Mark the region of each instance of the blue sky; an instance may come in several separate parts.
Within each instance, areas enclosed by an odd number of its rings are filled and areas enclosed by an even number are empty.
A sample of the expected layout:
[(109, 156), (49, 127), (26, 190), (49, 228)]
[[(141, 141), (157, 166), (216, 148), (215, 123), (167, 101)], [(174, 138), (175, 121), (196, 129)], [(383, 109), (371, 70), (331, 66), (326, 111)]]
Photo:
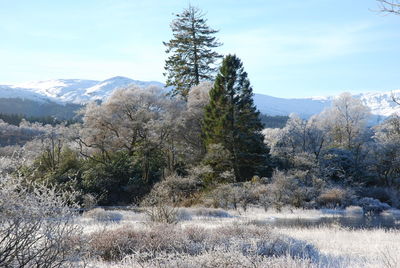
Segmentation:
[[(255, 92), (281, 97), (297, 97), (331, 95), (343, 92), (386, 91), (400, 88), (400, 16), (385, 16), (375, 11), (379, 8), (374, 0), (199, 0), (191, 0), (190, 3), (204, 10), (210, 26), (221, 31), (216, 36), (224, 44), (218, 51), (224, 54), (233, 53), (241, 58), (248, 73)], [(61, 78), (104, 79), (119, 75), (141, 80), (153, 80), (164, 82), (163, 67), (166, 56), (162, 42), (171, 39), (169, 24), (173, 18), (173, 13), (180, 13), (190, 1), (172, 0), (55, 0), (18, 1), (0, 0), (0, 84), (5, 84)]]

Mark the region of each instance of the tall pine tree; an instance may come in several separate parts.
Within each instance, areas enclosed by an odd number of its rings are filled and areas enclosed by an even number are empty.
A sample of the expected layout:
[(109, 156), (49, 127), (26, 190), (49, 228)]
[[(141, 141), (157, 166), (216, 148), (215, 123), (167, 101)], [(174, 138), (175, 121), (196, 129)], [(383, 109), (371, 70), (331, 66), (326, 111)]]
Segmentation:
[(181, 13), (176, 15), (177, 18), (171, 23), (171, 27), (173, 34), (173, 38), (168, 42), (163, 42), (166, 47), (166, 53), (171, 54), (166, 61), (164, 69), (167, 71), (163, 74), (167, 77), (166, 86), (173, 86), (172, 95), (181, 95), (186, 99), (188, 93), (191, 87), (199, 84), (199, 82), (206, 80), (212, 80), (216, 70), (215, 63), (217, 59), (223, 57), (211, 49), (221, 45), (213, 35), (218, 32), (207, 26), (207, 22), (201, 10), (195, 7), (190, 6)]
[(254, 175), (265, 175), (268, 170), (268, 159), (269, 151), (263, 141), (263, 136), (261, 132), (263, 127), (259, 117), (259, 113), (254, 105), (252, 89), (247, 74), (244, 70), (241, 60), (234, 55), (228, 55), (224, 59), (214, 85), (210, 92), (210, 102), (205, 111), (205, 118), (203, 124), (204, 142), (208, 149), (214, 144), (220, 144), (231, 153), (229, 154), (231, 166), (237, 181), (242, 181), (250, 179)]

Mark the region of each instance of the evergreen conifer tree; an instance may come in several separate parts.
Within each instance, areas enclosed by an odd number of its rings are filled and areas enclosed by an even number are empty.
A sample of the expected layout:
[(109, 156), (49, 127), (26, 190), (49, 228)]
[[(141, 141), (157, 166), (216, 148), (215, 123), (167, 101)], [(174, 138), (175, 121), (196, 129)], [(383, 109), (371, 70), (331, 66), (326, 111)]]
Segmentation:
[(263, 127), (259, 117), (259, 113), (254, 105), (252, 89), (246, 72), (244, 71), (241, 60), (234, 55), (228, 55), (224, 59), (214, 85), (210, 92), (210, 103), (205, 109), (205, 118), (203, 124), (204, 141), (207, 148), (214, 144), (220, 144), (229, 151), (234, 174), (237, 181), (242, 181), (251, 179), (253, 175), (265, 175), (268, 170), (268, 159), (269, 151), (263, 141), (263, 136), (261, 132)]
[(213, 75), (216, 70), (214, 65), (217, 59), (221, 57), (218, 53), (212, 50), (212, 49), (221, 45), (213, 35), (218, 32), (210, 28), (206, 23), (207, 22), (201, 10), (192, 6), (190, 6), (180, 14), (175, 15), (177, 18), (171, 23), (171, 27), (173, 34), (173, 38), (168, 42), (163, 42), (166, 47), (166, 53), (171, 54), (166, 61), (164, 69), (167, 71), (163, 74), (167, 77), (166, 86), (173, 86), (172, 96), (180, 94), (186, 99), (189, 90), (192, 86), (197, 85), (203, 80), (213, 80)]

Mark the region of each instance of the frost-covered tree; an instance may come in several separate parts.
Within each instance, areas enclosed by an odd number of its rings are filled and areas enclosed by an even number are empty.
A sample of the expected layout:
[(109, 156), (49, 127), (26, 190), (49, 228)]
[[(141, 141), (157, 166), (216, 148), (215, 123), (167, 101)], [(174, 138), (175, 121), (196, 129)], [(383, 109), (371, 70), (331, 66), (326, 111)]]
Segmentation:
[[(0, 119), (0, 146), (17, 145), (23, 145), (27, 142), (30, 141), (44, 133), (43, 125), (37, 124), (32, 124), (28, 122), (23, 120), (19, 126), (12, 125), (5, 122)], [(39, 129), (37, 125), (41, 125)]]
[(375, 132), (374, 139), (376, 142), (375, 146), (371, 152), (374, 158), (373, 165), (382, 183), (382, 185), (391, 187), (395, 184), (400, 182), (399, 177), (400, 179), (400, 119), (398, 115), (393, 115), (381, 124), (375, 127)]
[(271, 154), (275, 160), (278, 167), (284, 169), (297, 169), (310, 172), (327, 180), (339, 183), (347, 182), (351, 183), (356, 182), (364, 183), (368, 176), (367, 171), (369, 164), (366, 160), (369, 153), (367, 144), (370, 133), (366, 126), (369, 115), (368, 109), (358, 100), (352, 98), (350, 94), (343, 94), (335, 101), (332, 106), (321, 113), (313, 116), (307, 120), (301, 118), (295, 115), (291, 115), (285, 127), (281, 129), (268, 129), (263, 131), (265, 138), (265, 142), (271, 147)]
[(289, 119), (286, 125), (282, 130), (283, 134), (282, 139), (280, 142), (288, 146), (293, 155), (295, 152), (306, 152), (314, 154), (317, 159), (324, 144), (324, 134), (320, 126), (319, 118), (316, 115), (307, 120), (303, 119), (296, 115), (292, 114)]
[[(295, 114), (291, 114), (284, 128), (280, 129), (265, 129), (263, 133), (265, 137), (265, 141), (271, 149), (271, 154), (279, 158), (282, 161), (287, 163), (283, 165), (292, 165), (296, 162), (299, 163), (300, 158), (308, 158), (308, 161), (314, 161), (319, 159), (320, 155), (324, 148), (325, 144), (325, 133), (321, 126), (319, 118), (317, 115), (312, 117), (307, 120), (301, 118)], [(289, 164), (290, 161), (293, 164)]]
[(173, 166), (175, 163), (175, 149), (173, 140), (176, 124), (181, 123), (180, 114), (183, 107), (183, 103), (167, 97), (163, 89), (155, 87), (150, 87), (145, 89), (137, 87), (131, 87), (116, 91), (107, 101), (99, 105), (94, 103), (87, 106), (83, 112), (83, 126), (77, 136), (78, 141), (81, 146), (81, 153), (85, 156), (91, 158), (94, 152), (102, 157), (96, 159), (101, 162), (106, 162), (110, 160), (112, 152), (121, 151), (125, 151), (130, 157), (134, 157), (138, 161), (143, 171), (143, 178), (148, 178), (151, 164), (155, 157), (166, 157), (164, 164)]
[(358, 99), (352, 97), (350, 93), (344, 93), (334, 100), (332, 106), (326, 110), (320, 115), (329, 137), (332, 145), (342, 147), (350, 150), (359, 148), (359, 147), (363, 142), (363, 135), (365, 132), (368, 120), (370, 117), (370, 110)]
[(179, 137), (178, 138), (184, 147), (182, 150), (186, 156), (187, 160), (192, 163), (200, 161), (204, 157), (205, 153), (205, 146), (203, 141), (202, 132), (202, 124), (204, 117), (204, 107), (208, 104), (210, 99), (209, 94), (210, 89), (212, 88), (212, 84), (209, 82), (203, 82), (198, 85), (190, 89), (185, 109), (182, 116), (184, 122), (179, 126), (178, 133)]
[(218, 31), (214, 30), (207, 25), (207, 21), (204, 14), (200, 9), (190, 5), (181, 13), (176, 15), (176, 19), (172, 21), (171, 26), (173, 37), (169, 42), (164, 42), (166, 49), (166, 53), (170, 54), (165, 63), (165, 67), (166, 73), (163, 74), (167, 77), (166, 86), (173, 86), (172, 95), (181, 95), (186, 99), (190, 88), (205, 80), (211, 81), (216, 70), (215, 63), (221, 56), (216, 52), (213, 49), (221, 45), (214, 36)]

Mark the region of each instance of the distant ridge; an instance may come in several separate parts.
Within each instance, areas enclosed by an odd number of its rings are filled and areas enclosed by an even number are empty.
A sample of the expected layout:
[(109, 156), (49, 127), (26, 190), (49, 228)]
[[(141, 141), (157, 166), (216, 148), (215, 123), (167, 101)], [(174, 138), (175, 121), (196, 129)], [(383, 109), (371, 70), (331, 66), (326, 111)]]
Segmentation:
[[(117, 89), (133, 85), (141, 87), (155, 86), (164, 87), (164, 84), (156, 81), (145, 81), (135, 80), (125, 77), (117, 76), (102, 81), (78, 79), (61, 79), (42, 81), (24, 83), (12, 85), (0, 85), (0, 99), (20, 99), (27, 100), (43, 104), (48, 103), (57, 103), (61, 105), (71, 104), (82, 105), (95, 100), (105, 100)], [(307, 118), (322, 111), (325, 108), (330, 106), (335, 97), (333, 96), (306, 98), (295, 98), (291, 99), (274, 97), (262, 94), (255, 94), (254, 99), (257, 106), (261, 113), (272, 115), (288, 115), (292, 113), (298, 114), (302, 117)], [(394, 113), (400, 113), (400, 106), (392, 101), (392, 94), (400, 98), (400, 89), (395, 91), (379, 92), (370, 92), (354, 95), (357, 98), (361, 99), (364, 104), (368, 106), (376, 117), (387, 117)]]
[[(29, 92), (38, 94), (48, 98), (53, 101), (63, 102), (67, 103), (84, 104), (90, 101), (97, 100), (103, 100), (109, 96), (114, 90), (132, 85), (136, 85), (141, 87), (145, 87), (153, 85), (158, 86), (163, 86), (163, 84), (159, 82), (151, 81), (148, 82), (135, 80), (121, 76), (117, 76), (103, 81), (76, 79), (60, 79), (25, 83), (9, 86), (9, 88), (19, 89), (23, 89)], [(1, 93), (0, 91), (0, 97), (3, 97)], [(0, 86), (1, 87), (8, 87), (6, 86)]]

